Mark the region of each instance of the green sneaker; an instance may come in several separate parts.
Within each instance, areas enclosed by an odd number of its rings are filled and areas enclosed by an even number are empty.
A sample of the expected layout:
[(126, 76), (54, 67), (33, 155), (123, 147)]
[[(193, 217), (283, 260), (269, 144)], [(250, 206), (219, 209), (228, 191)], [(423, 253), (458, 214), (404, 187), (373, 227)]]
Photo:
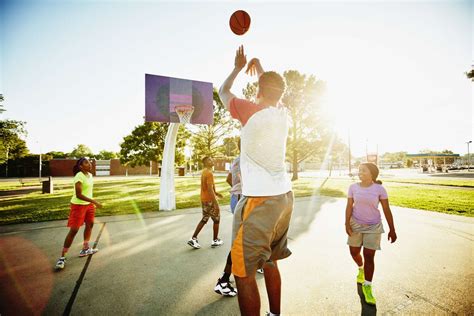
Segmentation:
[(360, 269), (359, 267), (359, 271), (357, 277), (357, 283), (362, 284), (363, 284), (365, 280), (364, 269)]
[(371, 305), (375, 305), (376, 303), (376, 301), (372, 293), (372, 286), (370, 285), (364, 285), (366, 284), (362, 285), (362, 289), (365, 299), (366, 303)]

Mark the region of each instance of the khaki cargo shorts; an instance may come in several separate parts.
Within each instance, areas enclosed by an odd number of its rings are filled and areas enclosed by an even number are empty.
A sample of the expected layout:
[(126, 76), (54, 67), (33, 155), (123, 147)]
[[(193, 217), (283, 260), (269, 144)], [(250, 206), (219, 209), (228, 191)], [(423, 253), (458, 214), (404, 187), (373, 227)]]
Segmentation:
[(352, 247), (362, 247), (374, 250), (381, 250), (381, 238), (383, 231), (384, 233), (382, 222), (372, 225), (368, 225), (358, 224), (352, 217), (350, 223), (353, 232), (351, 236), (348, 237), (347, 244)]

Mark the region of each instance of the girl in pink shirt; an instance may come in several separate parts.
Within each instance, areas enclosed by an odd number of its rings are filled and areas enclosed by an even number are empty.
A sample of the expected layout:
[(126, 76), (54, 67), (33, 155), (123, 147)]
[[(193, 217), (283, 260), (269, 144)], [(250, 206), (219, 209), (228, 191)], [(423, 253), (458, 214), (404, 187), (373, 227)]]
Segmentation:
[[(350, 254), (359, 267), (357, 282), (361, 284), (365, 299), (368, 304), (375, 305), (376, 301), (372, 293), (372, 280), (374, 272), (374, 258), (376, 250), (381, 250), (380, 246), (381, 236), (384, 231), (381, 219), (381, 215), (378, 208), (379, 202), (382, 206), (383, 210), (389, 229), (388, 240), (394, 243), (397, 238), (394, 225), (393, 218), (389, 205), (387, 192), (383, 186), (381, 181), (377, 180), (379, 173), (378, 167), (372, 163), (362, 163), (359, 167), (359, 178), (361, 182), (352, 184), (349, 188), (348, 193), (348, 199), (346, 209), (346, 215), (345, 228), (348, 235), (348, 243), (350, 250)], [(363, 259), (360, 253), (363, 246)]]

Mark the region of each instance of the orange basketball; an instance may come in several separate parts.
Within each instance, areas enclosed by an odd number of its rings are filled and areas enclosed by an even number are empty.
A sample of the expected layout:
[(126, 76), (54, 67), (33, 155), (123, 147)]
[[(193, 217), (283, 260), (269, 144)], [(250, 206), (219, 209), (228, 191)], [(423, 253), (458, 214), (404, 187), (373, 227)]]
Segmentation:
[(250, 17), (248, 13), (242, 10), (238, 10), (233, 13), (230, 18), (229, 24), (232, 31), (237, 35), (242, 35), (246, 33), (249, 29), (251, 21)]

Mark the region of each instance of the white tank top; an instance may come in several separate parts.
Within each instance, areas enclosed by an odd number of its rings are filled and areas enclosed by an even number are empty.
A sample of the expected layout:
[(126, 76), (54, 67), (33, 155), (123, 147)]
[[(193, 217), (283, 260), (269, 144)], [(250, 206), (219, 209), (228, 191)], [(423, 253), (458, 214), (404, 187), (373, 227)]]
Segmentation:
[(241, 130), (241, 154), (240, 163), (242, 179), (242, 194), (245, 196), (272, 196), (286, 193), (291, 190), (291, 181), (286, 171), (285, 159), (286, 149), (286, 142), (288, 134), (288, 116), (286, 108), (268, 107), (253, 114)]

